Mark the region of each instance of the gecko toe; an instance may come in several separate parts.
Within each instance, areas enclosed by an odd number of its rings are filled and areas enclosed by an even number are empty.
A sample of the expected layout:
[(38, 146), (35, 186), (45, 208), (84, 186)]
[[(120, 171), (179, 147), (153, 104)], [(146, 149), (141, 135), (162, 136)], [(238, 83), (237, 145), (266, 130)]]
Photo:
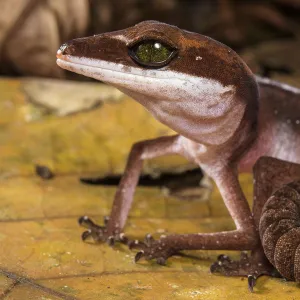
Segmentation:
[[(107, 229), (106, 225), (105, 226), (101, 226), (94, 223), (90, 218), (86, 216), (81, 216), (78, 220), (79, 225), (89, 230), (84, 231), (81, 236), (83, 241), (85, 241), (89, 238), (92, 238), (94, 242), (98, 243), (101, 242), (106, 242), (109, 246), (113, 247), (116, 243), (117, 242), (119, 242), (127, 245), (129, 241), (127, 237), (126, 237), (124, 233), (112, 232)], [(104, 223), (105, 225), (108, 221), (108, 217), (104, 217)]]
[(110, 218), (108, 217), (110, 216), (105, 216), (104, 219), (104, 225), (106, 226), (107, 225)]
[(138, 240), (132, 240), (127, 243), (127, 244), (130, 250), (137, 249), (142, 249), (145, 245), (145, 243)]
[(78, 220), (79, 225), (83, 227), (89, 228), (92, 224), (93, 226), (93, 223), (89, 217), (85, 216), (81, 216)]
[(253, 293), (253, 289), (256, 283), (256, 279), (257, 279), (256, 277), (252, 275), (248, 275), (248, 288), (251, 293)]
[(83, 216), (78, 219), (78, 221), (79, 225), (88, 229), (93, 230), (102, 230), (105, 228), (102, 226), (100, 226), (96, 224), (87, 216)]
[[(220, 255), (219, 255), (216, 262), (211, 265), (210, 269), (211, 273), (225, 273), (225, 275), (228, 275), (229, 269), (232, 273), (235, 268), (232, 265), (235, 263), (226, 255), (222, 254)], [(233, 276), (233, 274), (229, 274), (232, 276)]]
[(140, 251), (136, 254), (134, 260), (136, 264), (144, 255), (144, 251), (142, 250)]
[(157, 264), (162, 265), (162, 266), (166, 265), (166, 263), (167, 259), (164, 257), (158, 257), (156, 260)]
[(91, 238), (91, 230), (86, 230), (88, 231), (84, 231), (81, 236), (82, 241), (84, 241), (88, 239), (90, 236)]
[(222, 254), (218, 256), (217, 260), (223, 263), (225, 262), (229, 262), (229, 263), (233, 261), (229, 258), (229, 256)]
[(128, 245), (129, 241), (129, 240), (125, 235), (124, 233), (120, 233), (118, 237), (119, 241), (124, 244)]
[(107, 241), (106, 241), (109, 246), (112, 247), (115, 245), (115, 238), (113, 236), (109, 236), (107, 239)]
[(267, 275), (275, 277), (279, 277), (274, 273), (274, 267), (267, 261), (253, 257), (254, 256), (248, 256), (247, 252), (242, 252), (241, 255), (240, 260), (231, 260), (228, 256), (224, 255), (220, 255), (217, 261), (210, 266), (211, 273), (220, 273), (226, 276), (243, 276), (247, 277), (248, 281), (248, 288), (250, 292), (253, 292), (256, 282), (259, 277), (263, 275)]
[(151, 245), (154, 241), (154, 239), (150, 233), (146, 235), (144, 241), (144, 242), (147, 246), (151, 246)]
[(137, 249), (142, 249), (146, 247), (151, 247), (151, 246), (155, 240), (154, 239), (151, 234), (147, 234), (144, 239), (144, 241), (134, 240), (128, 241), (127, 244), (130, 250)]
[(178, 250), (177, 252), (172, 246), (170, 246), (165, 238), (160, 238), (162, 239), (156, 240), (154, 239), (151, 234), (147, 234), (145, 237), (143, 242), (136, 240), (131, 241), (127, 243), (127, 244), (131, 250), (135, 249), (139, 250), (135, 257), (135, 262), (137, 262), (142, 258), (146, 259), (147, 260), (155, 260), (158, 264), (162, 265), (166, 265), (167, 259), (172, 256), (178, 254)]

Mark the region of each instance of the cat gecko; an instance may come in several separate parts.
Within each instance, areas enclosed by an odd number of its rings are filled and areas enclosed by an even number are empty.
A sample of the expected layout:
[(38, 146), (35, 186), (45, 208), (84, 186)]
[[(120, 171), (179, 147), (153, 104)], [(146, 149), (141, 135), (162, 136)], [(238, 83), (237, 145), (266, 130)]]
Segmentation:
[[(174, 26), (154, 21), (146, 21), (126, 29), (73, 40), (61, 46), (57, 53), (57, 64), (64, 69), (99, 80), (114, 86), (140, 103), (158, 120), (179, 134), (138, 142), (132, 147), (122, 179), (116, 192), (110, 217), (105, 220), (104, 226), (95, 225), (87, 216), (80, 218), (79, 223), (89, 229), (83, 233), (83, 240), (90, 236), (96, 241), (105, 241), (112, 245), (117, 241), (128, 243), (131, 247), (140, 249), (135, 258), (155, 259), (159, 264), (164, 264), (167, 258), (183, 250), (203, 249), (210, 250), (251, 250), (251, 255), (242, 254), (240, 261), (234, 261), (222, 254), (211, 268), (211, 272), (220, 272), (229, 276), (248, 276), (249, 289), (253, 290), (256, 278), (262, 274), (276, 276), (278, 271), (284, 277), (291, 280), (300, 280), (300, 219), (299, 215), (300, 201), (300, 156), (300, 90), (272, 80), (255, 76), (244, 62), (232, 49), (206, 36), (182, 30)], [(163, 235), (156, 241), (148, 234), (143, 242), (130, 242), (123, 232), (144, 160), (171, 154), (179, 154), (200, 166), (215, 182), (226, 206), (235, 224), (235, 230), (225, 232)], [(253, 172), (254, 176), (254, 204), (251, 210), (238, 180), (238, 172)]]

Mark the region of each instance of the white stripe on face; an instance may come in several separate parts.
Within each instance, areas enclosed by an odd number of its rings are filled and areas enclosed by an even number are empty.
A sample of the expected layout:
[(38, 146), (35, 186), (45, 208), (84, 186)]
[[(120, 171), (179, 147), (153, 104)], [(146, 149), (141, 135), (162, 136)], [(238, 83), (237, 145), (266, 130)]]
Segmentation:
[[(102, 60), (91, 59), (78, 57), (58, 55), (57, 64), (62, 68), (111, 84), (135, 99), (147, 108), (160, 121), (176, 131), (184, 135), (184, 131), (188, 131), (193, 135), (198, 134), (201, 126), (201, 134), (213, 134), (217, 129), (209, 122), (218, 119), (218, 124), (222, 124), (221, 119), (229, 113), (236, 104), (234, 99), (235, 89), (234, 85), (224, 86), (218, 81), (211, 79), (198, 77), (169, 70), (167, 68), (157, 69), (143, 69), (135, 67), (130, 67)], [(201, 120), (205, 121), (202, 125)]]
[[(215, 80), (193, 76), (164, 69), (142, 69), (100, 60), (66, 56), (66, 60), (58, 59), (57, 64), (63, 68), (113, 85), (117, 87), (123, 88), (159, 99), (172, 101), (172, 105), (176, 105), (175, 103), (184, 101), (186, 106), (193, 99), (197, 99), (197, 105), (189, 108), (198, 116), (209, 118), (211, 114), (214, 117), (220, 117), (228, 108), (222, 95), (227, 94), (233, 96), (235, 92), (234, 86), (224, 86)], [(221, 101), (220, 96), (223, 100)]]

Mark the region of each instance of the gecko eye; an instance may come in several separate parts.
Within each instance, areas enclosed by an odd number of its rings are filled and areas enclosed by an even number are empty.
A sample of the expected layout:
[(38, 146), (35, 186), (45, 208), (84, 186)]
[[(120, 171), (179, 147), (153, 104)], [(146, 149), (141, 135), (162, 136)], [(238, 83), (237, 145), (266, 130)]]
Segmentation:
[(134, 45), (134, 46), (129, 49), (129, 54), (134, 61), (143, 66), (149, 67), (156, 68), (162, 67), (168, 64), (175, 55), (176, 55), (177, 51), (172, 47), (159, 41), (151, 40), (146, 40)]

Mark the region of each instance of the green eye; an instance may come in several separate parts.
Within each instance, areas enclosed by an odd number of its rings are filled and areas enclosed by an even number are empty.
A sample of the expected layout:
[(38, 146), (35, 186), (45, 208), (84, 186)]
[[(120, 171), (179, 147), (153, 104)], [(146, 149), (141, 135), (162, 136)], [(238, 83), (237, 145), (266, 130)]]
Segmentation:
[(173, 48), (159, 41), (151, 40), (147, 40), (133, 46), (129, 51), (129, 55), (139, 64), (149, 67), (161, 67), (167, 65), (176, 54), (176, 49)]

